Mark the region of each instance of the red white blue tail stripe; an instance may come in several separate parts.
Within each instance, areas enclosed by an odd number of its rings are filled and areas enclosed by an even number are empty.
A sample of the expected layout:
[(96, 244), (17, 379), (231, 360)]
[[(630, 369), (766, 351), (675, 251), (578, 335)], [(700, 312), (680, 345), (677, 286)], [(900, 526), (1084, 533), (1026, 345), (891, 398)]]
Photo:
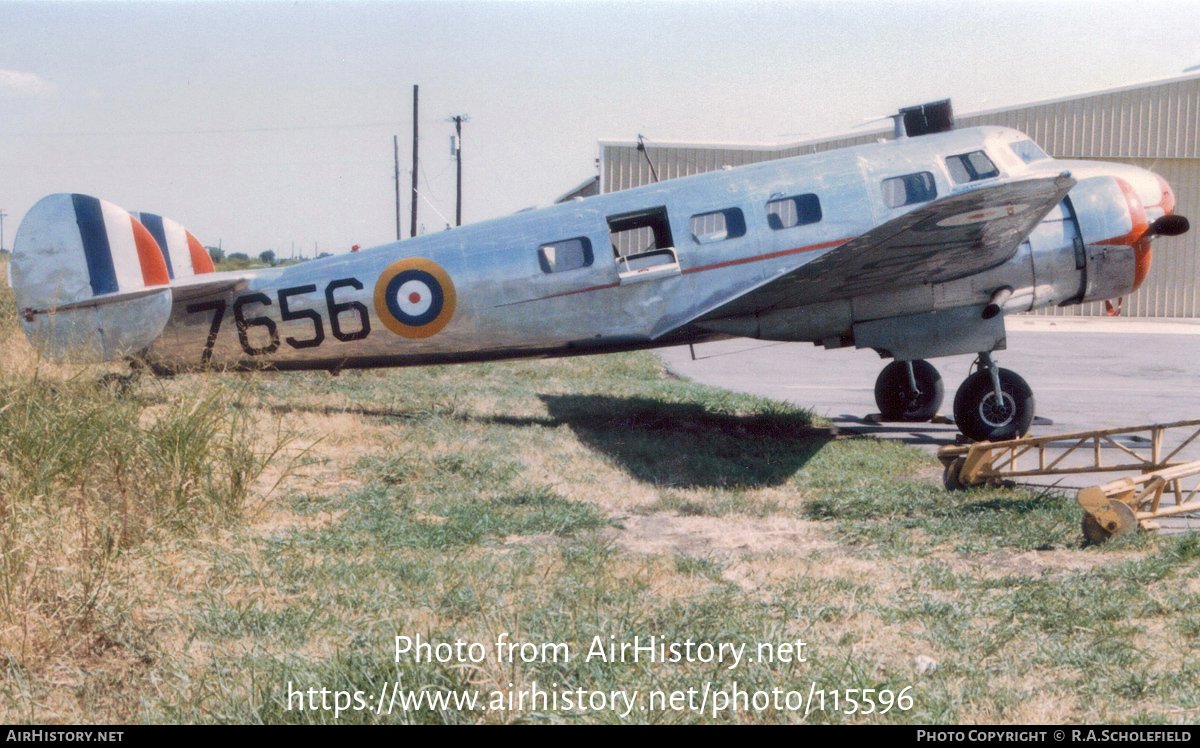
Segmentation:
[(112, 203), (82, 194), (55, 194), (42, 199), (29, 210), (18, 229), (9, 266), (10, 278), (24, 331), (37, 348), (47, 355), (75, 360), (113, 360), (143, 349), (160, 335), (169, 316), (172, 302), (169, 268), (156, 238), (137, 218)]
[(70, 194), (90, 281), (94, 295), (137, 289), (169, 282), (170, 277), (160, 248), (146, 229), (129, 213), (109, 202), (85, 195)]
[(215, 272), (215, 268), (207, 251), (190, 231), (171, 219), (147, 212), (133, 214), (147, 229), (155, 239), (163, 254), (171, 280), (181, 280), (199, 274)]
[(128, 212), (109, 202), (82, 194), (56, 194), (44, 198), (31, 208), (18, 229), (11, 268), (13, 283), (21, 308), (43, 309), (106, 295), (143, 289), (169, 283), (170, 277), (163, 254), (151, 233)]

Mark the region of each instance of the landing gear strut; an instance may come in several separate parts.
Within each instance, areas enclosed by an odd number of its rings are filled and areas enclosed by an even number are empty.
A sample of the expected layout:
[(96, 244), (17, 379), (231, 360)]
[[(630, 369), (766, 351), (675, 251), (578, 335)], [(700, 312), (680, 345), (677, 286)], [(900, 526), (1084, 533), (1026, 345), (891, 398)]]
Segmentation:
[(893, 361), (884, 368), (877, 379), (875, 386), (876, 402), (884, 421), (922, 422), (931, 420), (937, 413), (944, 396), (944, 387), (941, 376), (933, 366), (924, 360), (909, 361)]
[(1034, 418), (1035, 404), (1032, 390), (1023, 378), (1010, 370), (998, 368), (987, 352), (981, 352), (977, 361), (978, 369), (966, 379), (957, 391), (954, 402), (954, 416), (959, 429), (965, 436), (975, 441), (998, 441), (1016, 438), (1026, 434)]

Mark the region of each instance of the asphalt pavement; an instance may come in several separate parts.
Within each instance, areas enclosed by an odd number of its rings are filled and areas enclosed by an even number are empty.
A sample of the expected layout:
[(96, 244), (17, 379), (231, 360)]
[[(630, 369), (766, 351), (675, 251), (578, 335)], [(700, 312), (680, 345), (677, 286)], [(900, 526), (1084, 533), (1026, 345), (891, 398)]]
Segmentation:
[[(1022, 375), (1034, 390), (1037, 417), (1030, 433), (1037, 435), (1200, 419), (1200, 320), (1016, 316), (1007, 320), (1007, 349), (993, 354), (999, 365)], [(900, 440), (935, 451), (939, 446), (956, 443), (957, 430), (952, 423), (877, 423), (870, 416), (878, 413), (873, 394), (875, 378), (887, 362), (870, 350), (842, 349), (828, 350), (809, 344), (736, 339), (696, 345), (694, 351), (685, 346), (661, 350), (659, 354), (673, 373), (703, 383), (792, 402), (828, 418), (842, 431)], [(941, 413), (952, 418), (953, 395), (973, 364), (974, 356), (965, 355), (931, 360), (944, 377), (945, 398)], [(1122, 474), (1072, 475), (1064, 479), (1040, 477), (1026, 479), (1030, 484), (1078, 487), (1110, 481)], [(1182, 450), (1177, 459), (1200, 460), (1200, 437)], [(1123, 446), (1148, 455), (1148, 442), (1117, 440)], [(1107, 446), (1104, 459), (1110, 462), (1125, 456), (1118, 447)], [(1200, 527), (1200, 519), (1171, 521), (1171, 528)], [(1191, 434), (1178, 433), (1177, 441)], [(1167, 445), (1174, 446), (1169, 431)]]

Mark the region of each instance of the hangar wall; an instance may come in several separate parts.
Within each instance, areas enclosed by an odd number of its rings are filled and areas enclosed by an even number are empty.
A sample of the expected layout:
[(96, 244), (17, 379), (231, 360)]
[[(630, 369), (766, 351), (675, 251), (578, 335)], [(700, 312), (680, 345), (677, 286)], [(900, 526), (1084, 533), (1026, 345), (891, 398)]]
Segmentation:
[[(957, 115), (958, 126), (1000, 125), (1022, 130), (1055, 157), (1095, 159), (1135, 164), (1158, 171), (1174, 187), (1178, 203), (1176, 212), (1194, 219), (1197, 227), (1181, 237), (1156, 239), (1152, 268), (1142, 288), (1124, 301), (1122, 314), (1137, 317), (1200, 317), (1200, 101), (1200, 73), (1167, 80), (1129, 86), (1007, 108)], [(654, 162), (660, 181), (734, 166), (869, 143), (890, 134), (890, 127), (860, 134), (835, 136), (791, 144), (739, 145), (647, 142), (646, 155)], [(652, 182), (651, 169), (633, 141), (600, 141), (600, 191), (606, 194)], [(1039, 311), (1039, 315), (1105, 315), (1103, 303)]]

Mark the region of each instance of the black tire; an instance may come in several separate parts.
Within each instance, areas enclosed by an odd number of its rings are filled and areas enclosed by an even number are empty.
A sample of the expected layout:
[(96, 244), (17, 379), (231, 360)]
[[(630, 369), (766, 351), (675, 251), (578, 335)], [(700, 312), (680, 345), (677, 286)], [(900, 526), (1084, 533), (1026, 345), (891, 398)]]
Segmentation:
[(911, 361), (919, 393), (912, 393), (905, 362), (893, 361), (883, 369), (877, 379), (874, 390), (876, 402), (884, 421), (922, 422), (928, 421), (936, 415), (943, 402), (944, 386), (941, 376), (934, 366), (923, 360)]
[(1096, 518), (1090, 514), (1085, 514), (1081, 523), (1081, 528), (1087, 544), (1092, 545), (1097, 545), (1106, 542), (1112, 537), (1112, 533), (1108, 529), (1104, 528)]
[(980, 370), (969, 376), (958, 389), (954, 403), (954, 415), (957, 426), (965, 436), (974, 441), (999, 441), (1016, 438), (1027, 433), (1035, 415), (1035, 402), (1031, 388), (1020, 376), (1010, 370), (1000, 368), (999, 373), (1000, 385), (1003, 396), (1003, 407), (998, 408), (992, 380), (988, 371)]
[(943, 475), (943, 484), (945, 489), (949, 491), (963, 490), (967, 488), (966, 484), (961, 480), (961, 470), (965, 462), (965, 458), (960, 457), (945, 465)]

